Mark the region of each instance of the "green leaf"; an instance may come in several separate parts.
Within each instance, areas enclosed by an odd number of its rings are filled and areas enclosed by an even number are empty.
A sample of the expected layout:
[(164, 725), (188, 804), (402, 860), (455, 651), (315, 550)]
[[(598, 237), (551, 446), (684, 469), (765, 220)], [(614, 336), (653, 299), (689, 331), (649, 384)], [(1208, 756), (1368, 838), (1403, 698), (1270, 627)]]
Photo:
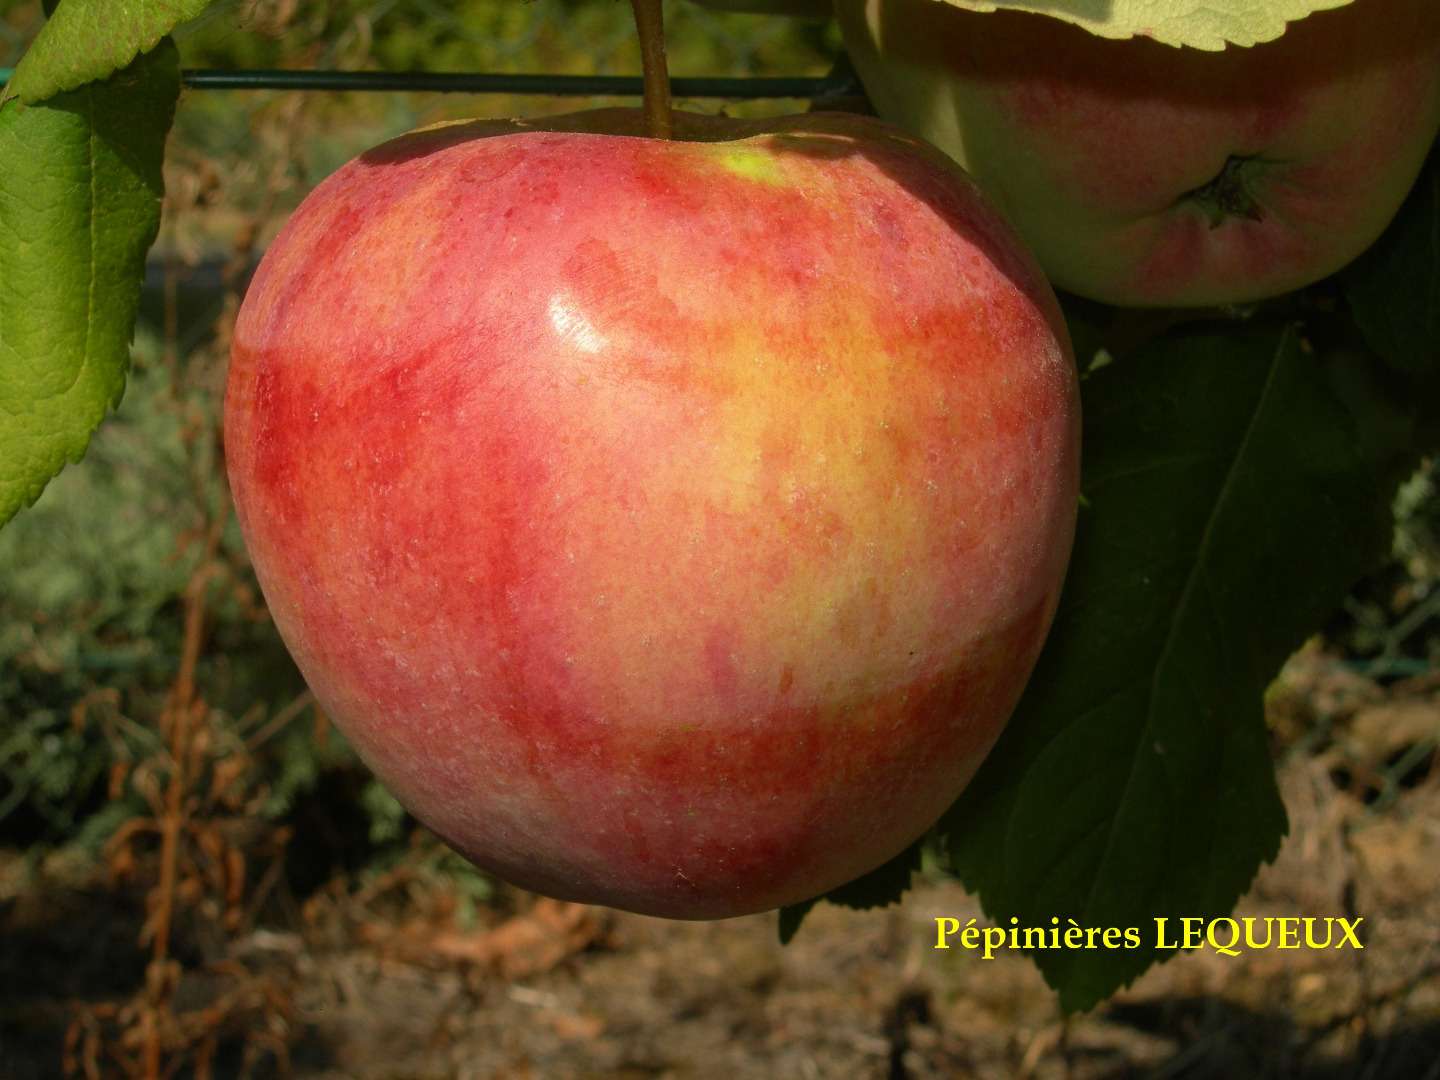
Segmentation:
[(1399, 370), (1416, 373), (1440, 368), (1440, 143), (1436, 145), (1414, 190), (1384, 235), (1344, 273), (1344, 282), (1353, 314), (1370, 347)]
[(822, 898), (836, 904), (858, 910), (865, 910), (887, 906), (899, 902), (910, 886), (912, 875), (921, 868), (923, 841), (917, 841), (885, 863), (868, 873), (825, 894)]
[(1248, 46), (1280, 38), (1287, 24), (1317, 12), (1345, 6), (1354, 0), (938, 0), (953, 6), (976, 12), (1015, 11), (1048, 15), (1070, 22), (1102, 37), (1120, 39), (1147, 37), (1168, 45), (1217, 51), (1229, 44)]
[(804, 918), (818, 901), (814, 899), (783, 907), (779, 911), (779, 919), (778, 932), (779, 940), (782, 945), (788, 945), (796, 934)]
[(864, 910), (887, 906), (899, 902), (910, 886), (913, 873), (921, 868), (923, 841), (917, 841), (890, 860), (866, 874), (819, 897), (780, 909), (779, 935), (782, 944), (788, 944), (798, 930), (806, 914), (821, 899), (853, 909)]
[[(1080, 26), (1102, 37), (1120, 39), (1147, 37), (1169, 45), (1220, 51), (1228, 43), (1248, 46), (1281, 37), (1287, 24), (1316, 12), (1344, 6), (1354, 0), (938, 0), (974, 12), (1017, 11), (1051, 16)], [(785, 16), (827, 17), (832, 13), (830, 0), (695, 0), (703, 6), (723, 10)]]
[(62, 0), (21, 60), (4, 92), (5, 97), (14, 96), (32, 104), (108, 76), (126, 66), (140, 54), (151, 50), (176, 26), (201, 14), (212, 0)]
[(1034, 959), (1068, 1011), (1090, 1008), (1155, 962), (1155, 917), (1220, 916), (1230, 912), (1262, 863), (1274, 857), (1286, 827), (1263, 722), (1262, 693), (1286, 658), (1340, 603), (1350, 585), (1386, 555), (1392, 536), (1391, 496), (1420, 455), (1413, 395), (1379, 381), (1386, 373), (1368, 354), (1315, 355), (1291, 326), (1193, 331), (1159, 339), (1086, 378), (1083, 508), (1068, 581), (1054, 627), (1021, 706), (976, 779), (941, 822), (952, 867), (997, 924), (1025, 927), (1137, 927), (1141, 949), (1036, 951)]
[(169, 40), (112, 78), (28, 107), (12, 101), (0, 107), (0, 372), (0, 526), (33, 500), (66, 462), (80, 459), (92, 432), (123, 390), (146, 253), (159, 227), (163, 147), (179, 92), (179, 62)]

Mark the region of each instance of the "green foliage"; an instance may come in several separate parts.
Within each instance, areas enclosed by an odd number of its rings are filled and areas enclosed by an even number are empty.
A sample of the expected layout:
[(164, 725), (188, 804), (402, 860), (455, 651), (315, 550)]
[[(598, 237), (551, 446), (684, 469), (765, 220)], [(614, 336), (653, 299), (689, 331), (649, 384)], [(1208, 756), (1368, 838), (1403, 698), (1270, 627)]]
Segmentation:
[[(394, 71), (467, 71), (566, 74), (638, 74), (640, 63), (630, 4), (624, 0), (462, 0), (440, 6), (428, 0), (397, 0), (379, 5), (372, 0), (333, 0), (329, 3), (303, 2), (282, 22), (222, 6), (177, 35), (187, 67), (282, 67), (304, 56), (304, 66), (366, 68)], [(668, 0), (665, 11), (672, 74), (820, 74), (827, 70), (840, 45), (836, 29), (811, 22), (794, 23), (704, 10), (685, 0)], [(511, 108), (491, 109), (493, 98), (454, 98), (467, 115), (508, 115)], [(554, 103), (512, 98), (526, 112), (551, 111)], [(351, 109), (362, 103), (352, 96), (345, 104)]]
[(494, 883), (481, 871), (461, 856), (448, 849), (436, 850), (432, 863), (424, 869), (447, 883), (457, 901), (455, 919), (458, 926), (463, 929), (470, 929), (479, 925), (482, 905), (494, 895)]
[[(35, 505), (0, 532), (0, 715), (7, 721), (0, 736), (0, 827), (23, 842), (97, 847), (113, 829), (145, 807), (129, 784), (115, 801), (107, 801), (106, 782), (112, 765), (142, 761), (161, 747), (155, 723), (177, 670), (183, 637), (181, 599), (199, 564), (200, 551), (185, 538), (204, 526), (204, 511), (223, 499), (211, 447), (187, 445), (189, 423), (218, 406), (218, 395), (199, 386), (179, 401), (156, 335), (142, 322), (125, 410), (98, 432), (82, 469), (68, 470), (53, 482)], [(246, 717), (271, 715), (303, 691), (303, 683), (268, 621), (258, 621), (236, 595), (236, 585), (251, 587), (246, 570), (241, 578), (219, 577), (211, 598), (210, 646), (198, 671), (218, 735), (227, 745), (241, 745)], [(327, 769), (359, 767), (343, 738), (317, 743), (306, 724), (293, 723), (260, 749), (257, 765), (264, 773), (263, 815), (282, 819)], [(221, 548), (226, 566), (246, 567), (238, 530), (230, 529)]]
[[(1418, 472), (1401, 488), (1396, 501), (1397, 534), (1396, 541), (1396, 554), (1404, 563), (1408, 574), (1429, 589), (1440, 592), (1440, 459), (1433, 459), (1429, 467)], [(1440, 630), (1436, 630), (1435, 639), (1440, 645)]]
[(1287, 23), (1321, 11), (1345, 5), (1354, 0), (939, 0), (965, 9), (990, 13), (997, 10), (1034, 12), (1066, 20), (1106, 38), (1146, 37), (1168, 45), (1218, 50), (1230, 45), (1250, 46), (1280, 37)]
[(130, 389), (132, 407), (101, 431), (84, 469), (67, 472), (32, 509), (0, 533), (0, 610), (8, 619), (0, 625), (1, 680), (13, 675), (16, 659), (27, 650), (42, 650), (57, 675), (75, 668), (133, 672), (152, 662), (169, 667), (161, 652), (175, 643), (162, 641), (157, 647), (105, 650), (97, 637), (103, 628), (110, 641), (144, 638), (163, 608), (178, 597), (190, 572), (190, 561), (175, 561), (179, 530), (193, 524), (194, 513), (183, 506), (189, 494), (178, 412), (166, 407), (165, 372), (153, 362), (159, 351), (153, 334), (143, 334), (137, 351), (152, 360), (135, 368)]
[[(317, 741), (308, 725), (291, 723), (279, 736), (264, 755), (267, 793), (259, 813), (268, 820), (284, 820), (294, 809), (298, 798), (314, 790), (326, 771), (360, 768), (358, 760), (342, 736)], [(367, 797), (362, 807), (371, 818), (371, 840), (378, 845), (399, 840), (398, 830), (390, 829), (392, 815), (389, 807)]]
[(76, 90), (84, 84), (105, 79), (131, 63), (139, 55), (154, 49), (175, 26), (200, 14), (211, 0), (64, 0), (56, 9), (22, 60), (0, 98), (13, 95), (28, 104), (44, 101), (61, 92)]
[(162, 190), (161, 157), (179, 89), (178, 56), (167, 42), (104, 83), (85, 86), (39, 105), (23, 106), (13, 100), (0, 107), (0, 279), (0, 526), (34, 498), (65, 462), (78, 460), (104, 413), (118, 402), (124, 383), (145, 255), (158, 230)]
[(1440, 144), (1436, 145), (1416, 186), (1387, 233), (1347, 271), (1343, 278), (1355, 318), (1368, 343), (1382, 358), (1404, 372), (1417, 373), (1434, 367), (1440, 352), (1440, 242)]
[[(154, 716), (174, 670), (181, 640), (177, 601), (194, 567), (194, 557), (176, 559), (181, 533), (197, 520), (181, 440), (181, 419), (168, 400), (166, 372), (152, 363), (138, 366), (131, 381), (129, 411), (98, 434), (84, 469), (68, 471), (52, 484), (33, 508), (0, 531), (0, 712), (7, 720), (0, 765), (7, 792), (0, 792), (0, 828), (21, 808), (35, 821), (32, 831), (37, 839), (95, 844), (141, 806), (137, 799), (124, 799), (95, 810), (110, 765), (142, 756), (159, 745), (153, 726), (121, 720), (120, 716)], [(108, 723), (72, 722), (72, 711), (85, 700), (98, 702), (88, 716), (103, 716)], [(150, 336), (142, 335), (140, 353), (154, 355), (158, 348)]]
[[(1280, 37), (1287, 22), (1349, 3), (1354, 0), (939, 0), (959, 8), (976, 12), (1019, 11), (1041, 14), (1073, 23), (1103, 37), (1121, 39), (1139, 37), (1151, 38), (1168, 45), (1218, 50), (1229, 44), (1248, 46)], [(830, 10), (824, 0), (696, 0), (702, 5), (718, 9), (786, 16), (818, 17)]]
[(364, 789), (361, 797), (362, 805), (370, 822), (369, 837), (372, 843), (378, 845), (394, 843), (403, 838), (407, 817), (407, 813), (395, 797), (378, 781), (372, 779)]
[(1396, 522), (1395, 561), (1386, 573), (1379, 574), (1347, 598), (1343, 616), (1333, 621), (1327, 635), (1347, 652), (1364, 673), (1374, 678), (1420, 675), (1440, 668), (1440, 458), (1432, 458), (1428, 466), (1420, 470), (1402, 485), (1395, 501)]
[(100, 755), (86, 752), (84, 735), (55, 713), (32, 712), (0, 734), (0, 774), (5, 780), (7, 790), (0, 797), (0, 820), (24, 803), (39, 815), (47, 826), (58, 832), (69, 832), (77, 826), (81, 816), (77, 796), (88, 792), (103, 776), (104, 762)]

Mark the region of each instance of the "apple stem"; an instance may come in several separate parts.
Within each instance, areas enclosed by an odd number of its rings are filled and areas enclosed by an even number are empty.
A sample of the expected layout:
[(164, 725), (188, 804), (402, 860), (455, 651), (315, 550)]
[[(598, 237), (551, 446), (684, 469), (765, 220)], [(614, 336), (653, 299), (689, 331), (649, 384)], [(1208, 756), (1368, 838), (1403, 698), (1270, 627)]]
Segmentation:
[(650, 137), (658, 139), (670, 139), (672, 135), (671, 96), (665, 48), (661, 0), (631, 0), (641, 47), (644, 87), (644, 105), (647, 131)]

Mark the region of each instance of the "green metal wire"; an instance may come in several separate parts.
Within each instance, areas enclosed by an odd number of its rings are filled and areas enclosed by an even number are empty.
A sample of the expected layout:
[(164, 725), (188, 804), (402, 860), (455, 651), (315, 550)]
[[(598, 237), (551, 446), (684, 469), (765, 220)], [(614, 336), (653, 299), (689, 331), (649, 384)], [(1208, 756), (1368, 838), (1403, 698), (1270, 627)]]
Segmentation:
[[(182, 72), (183, 85), (196, 90), (376, 91), (387, 92), (412, 91), (547, 95), (556, 96), (640, 96), (644, 86), (639, 76), (582, 76), (413, 72), (367, 72), (324, 70), (225, 70), (197, 69)], [(738, 99), (783, 98), (808, 99), (860, 94), (858, 83), (849, 69), (840, 69), (822, 78), (786, 77), (681, 77), (672, 79), (672, 92), (676, 97)], [(14, 68), (0, 68), (0, 86), (13, 75)]]

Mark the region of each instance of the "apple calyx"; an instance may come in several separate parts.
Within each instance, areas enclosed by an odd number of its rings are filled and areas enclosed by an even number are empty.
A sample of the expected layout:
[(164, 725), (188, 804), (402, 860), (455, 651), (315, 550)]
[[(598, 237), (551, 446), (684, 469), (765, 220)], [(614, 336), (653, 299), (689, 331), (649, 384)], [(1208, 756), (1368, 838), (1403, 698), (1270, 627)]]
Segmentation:
[(1177, 202), (1181, 204), (1189, 203), (1198, 206), (1206, 215), (1212, 229), (1218, 228), (1231, 218), (1239, 217), (1255, 222), (1264, 221), (1265, 214), (1259, 201), (1254, 197), (1246, 181), (1259, 159), (1254, 156), (1230, 155), (1217, 175), (1207, 183), (1183, 194)]

